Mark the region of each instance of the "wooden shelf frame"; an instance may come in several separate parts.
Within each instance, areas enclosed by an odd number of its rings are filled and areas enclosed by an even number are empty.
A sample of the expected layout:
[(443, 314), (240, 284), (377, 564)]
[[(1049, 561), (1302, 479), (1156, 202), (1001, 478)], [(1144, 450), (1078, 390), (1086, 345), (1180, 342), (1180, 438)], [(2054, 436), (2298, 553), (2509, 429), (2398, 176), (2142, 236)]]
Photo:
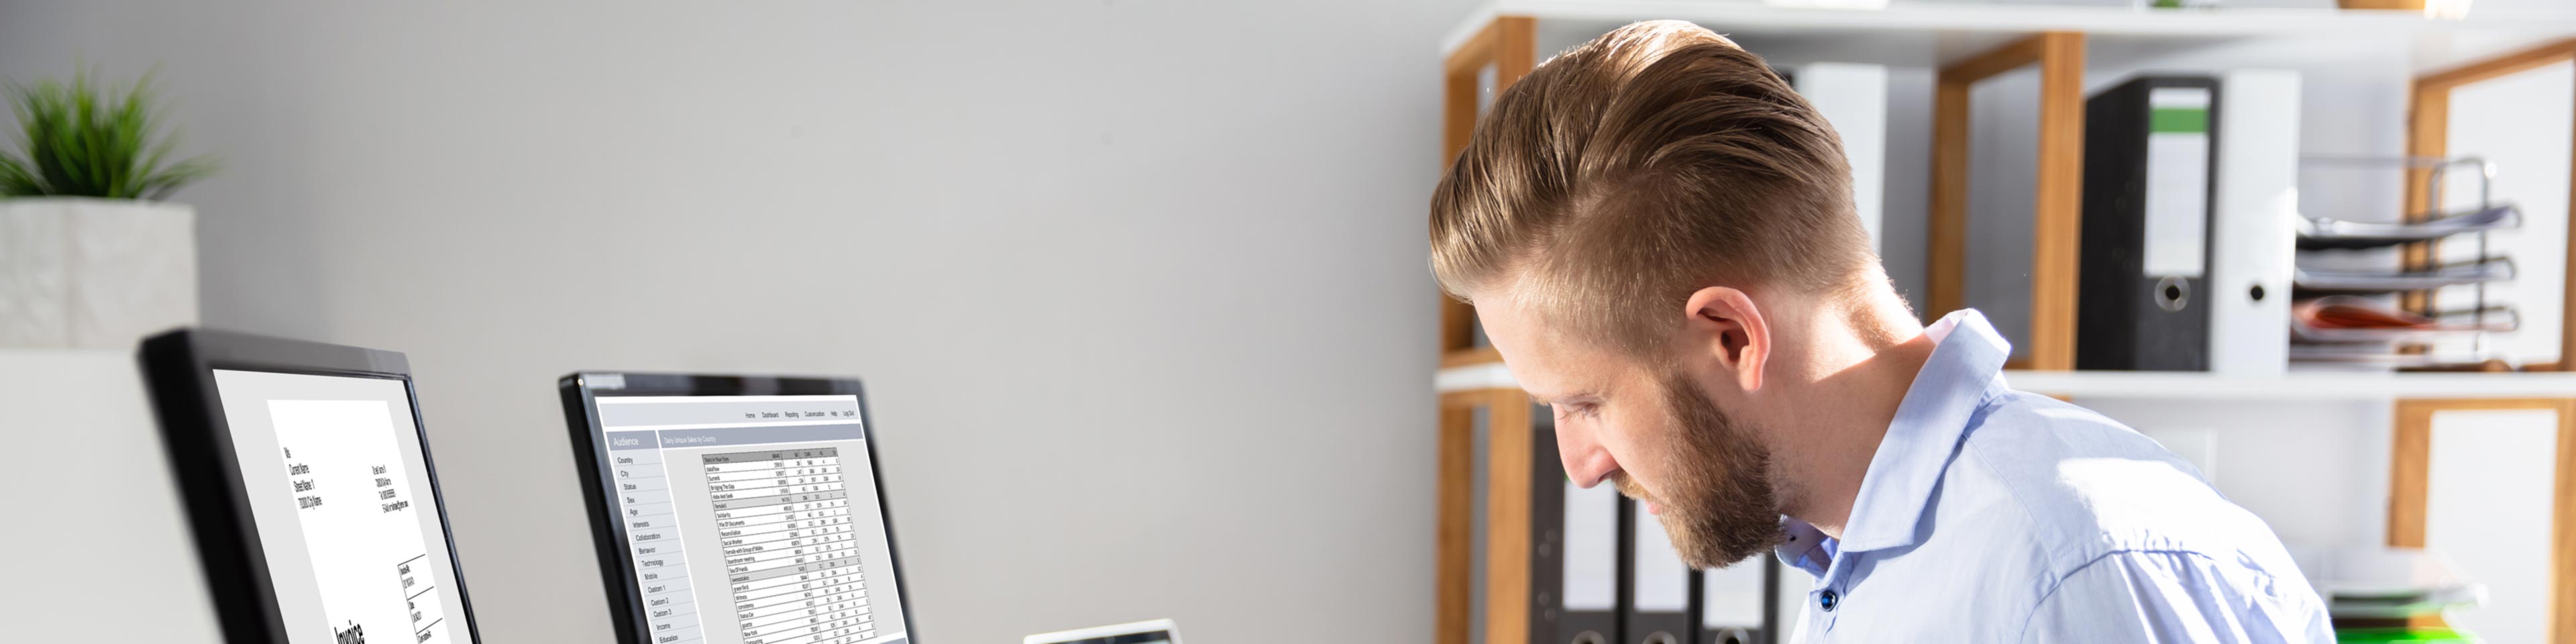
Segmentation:
[[(1439, 415), (1439, 464), (1434, 643), (1469, 644), (1473, 611), (1473, 485), (1476, 465), (1472, 416), (1477, 408), (1489, 409), (1488, 425), (1499, 437), (1501, 428), (1531, 426), (1531, 403), (1527, 394), (1514, 387), (1443, 393)], [(1530, 601), (1529, 538), (1532, 455), (1530, 441), (1493, 440), (1487, 456), (1485, 633), (1489, 642), (1526, 642)], [(1443, 170), (1452, 165), (1473, 138), (1480, 110), (1481, 77), (1487, 68), (1494, 71), (1493, 91), (1500, 93), (1537, 66), (1536, 19), (1525, 16), (1497, 16), (1443, 60)], [(1445, 295), (1440, 296), (1440, 356), (1443, 367), (1479, 364), (1500, 366), (1500, 355), (1490, 347), (1476, 347), (1473, 341), (1476, 322), (1472, 306)]]
[[(1493, 91), (1499, 94), (1536, 66), (1536, 19), (1524, 16), (1503, 16), (1495, 19), (1444, 59), (1443, 126), (1444, 140), (1441, 164), (1444, 171), (1453, 164), (1472, 139), (1480, 112), (1481, 77), (1486, 68), (1494, 71)], [(1444, 294), (1440, 296), (1440, 344), (1443, 366), (1501, 361), (1490, 348), (1477, 348), (1473, 341), (1476, 323), (1472, 306)]]
[(1966, 263), (1968, 252), (1970, 101), (1975, 83), (2028, 65), (2038, 65), (2041, 79), (2030, 322), (2026, 359), (2016, 360), (2012, 367), (2055, 371), (2072, 370), (2074, 359), (2083, 172), (2085, 34), (2047, 31), (1942, 68), (1937, 75), (1933, 125), (1925, 316), (1936, 317), (1965, 307)]
[[(2549, 561), (2548, 642), (2576, 641), (2576, 398), (2534, 398), (2528, 399), (2444, 400), (2423, 399), (2398, 401), (2395, 406), (2386, 544), (2395, 547), (2426, 548), (2429, 502), (2433, 415), (2447, 411), (2547, 410), (2556, 412), (2557, 429)], [(2438, 618), (2427, 618), (2418, 625), (2439, 625)]]
[(1438, 563), (1439, 569), (1434, 641), (1440, 644), (1467, 644), (1473, 615), (1473, 544), (1474, 414), (1480, 409), (1487, 411), (1488, 447), (1483, 464), (1486, 480), (1484, 631), (1489, 644), (1525, 644), (1528, 640), (1532, 586), (1531, 571), (1534, 446), (1527, 434), (1533, 430), (1533, 405), (1527, 394), (1517, 389), (1490, 389), (1445, 393), (1440, 398), (1441, 443)]
[(1961, 44), (1961, 50), (1944, 50), (1942, 64), (2021, 36), (2052, 31), (2083, 32), (2098, 38), (2132, 41), (2161, 40), (2215, 41), (2250, 38), (2339, 39), (2414, 47), (2420, 51), (2411, 63), (2417, 71), (2435, 69), (2491, 55), (2485, 48), (2456, 46), (2466, 36), (2482, 41), (2537, 43), (2553, 33), (2576, 31), (2576, 11), (2480, 7), (2464, 19), (2433, 18), (2419, 12), (2339, 9), (2318, 7), (2273, 8), (2232, 6), (2209, 10), (2146, 9), (2127, 6), (1930, 2), (1919, 0), (1892, 0), (1885, 9), (1864, 10), (1774, 6), (1766, 3), (1689, 0), (1490, 0), (1462, 16), (1440, 43), (1440, 54), (1456, 51), (1499, 16), (1532, 16), (1542, 21), (1602, 29), (1643, 19), (1676, 19), (1700, 22), (1729, 35), (1822, 37), (1834, 39), (1924, 35)]
[[(2516, 74), (2563, 62), (2576, 61), (2576, 38), (2570, 38), (2415, 77), (2411, 85), (2407, 129), (2407, 149), (2410, 157), (2447, 158), (2450, 96), (2459, 87)], [(2576, 225), (2570, 225), (2565, 243), (2571, 252), (2562, 286), (2564, 293), (2561, 312), (2560, 361), (2524, 366), (2527, 371), (2576, 371)], [(2404, 218), (2410, 221), (2432, 216), (2442, 204), (2432, 203), (2427, 183), (2431, 176), (2431, 168), (2412, 168), (2405, 172)], [(2438, 263), (2438, 240), (2409, 244), (2402, 252), (2403, 261), (2410, 267), (2425, 267)], [(2433, 292), (2423, 291), (2405, 295), (2404, 304), (2415, 311), (2434, 311)], [(2571, 172), (2569, 204), (2576, 204), (2576, 172)], [(2576, 139), (2570, 139), (2571, 158), (2576, 158)]]

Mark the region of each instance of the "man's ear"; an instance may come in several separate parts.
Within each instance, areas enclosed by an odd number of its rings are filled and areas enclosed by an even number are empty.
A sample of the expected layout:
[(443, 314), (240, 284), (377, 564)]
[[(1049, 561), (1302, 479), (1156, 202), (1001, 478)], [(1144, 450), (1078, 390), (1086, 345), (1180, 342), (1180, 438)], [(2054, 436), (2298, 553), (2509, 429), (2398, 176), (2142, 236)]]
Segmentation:
[(1705, 357), (1714, 358), (1722, 369), (1732, 375), (1744, 391), (1756, 391), (1762, 386), (1764, 368), (1772, 345), (1766, 320), (1748, 294), (1735, 288), (1712, 286), (1697, 291), (1687, 300), (1686, 309), (1689, 318), (1685, 328), (1685, 351), (1704, 352)]

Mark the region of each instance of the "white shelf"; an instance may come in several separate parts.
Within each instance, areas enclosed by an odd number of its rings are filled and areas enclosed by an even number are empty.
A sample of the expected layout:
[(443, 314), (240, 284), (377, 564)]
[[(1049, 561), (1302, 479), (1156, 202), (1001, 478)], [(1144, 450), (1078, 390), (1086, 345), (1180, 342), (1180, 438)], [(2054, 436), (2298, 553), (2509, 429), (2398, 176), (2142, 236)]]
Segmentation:
[[(2197, 400), (2393, 400), (2403, 398), (2447, 399), (2576, 398), (2576, 373), (2385, 373), (2295, 372), (2279, 377), (2233, 377), (2199, 373), (2092, 371), (2061, 372), (2008, 371), (2005, 377), (2013, 388), (2037, 393), (2084, 398)], [(1503, 364), (1491, 363), (1439, 370), (1434, 378), (1435, 390), (1445, 392), (1516, 387), (1516, 382)]]
[(2144, 9), (2110, 6), (1893, 2), (1885, 9), (1857, 10), (1776, 7), (1749, 0), (1494, 0), (1471, 13), (1441, 41), (1443, 57), (1459, 48), (1499, 15), (1539, 18), (1542, 33), (1573, 34), (1573, 43), (1632, 21), (1656, 19), (1685, 19), (1735, 37), (1771, 44), (1786, 41), (1799, 50), (1806, 44), (1848, 50), (1847, 62), (1922, 65), (1948, 64), (2026, 35), (2050, 31), (2080, 31), (2093, 41), (2117, 46), (2269, 38), (2298, 38), (2370, 43), (2412, 48), (2416, 71), (2440, 69), (2576, 34), (2576, 10), (2509, 11), (2472, 9), (2466, 19), (2438, 19), (2403, 11), (2269, 8), (2228, 8), (2205, 10)]
[(1516, 380), (1502, 362), (1481, 364), (1441, 369), (1435, 373), (1434, 385), (1437, 392), (1471, 391), (1490, 389), (1508, 389), (1517, 388)]
[(2390, 400), (2402, 398), (2456, 399), (2543, 398), (2576, 398), (2576, 373), (2384, 373), (2296, 372), (2280, 377), (2230, 377), (2201, 373), (2084, 371), (2076, 372), (2012, 371), (2005, 376), (2014, 389), (2081, 398), (2205, 400), (2222, 399), (2247, 400)]

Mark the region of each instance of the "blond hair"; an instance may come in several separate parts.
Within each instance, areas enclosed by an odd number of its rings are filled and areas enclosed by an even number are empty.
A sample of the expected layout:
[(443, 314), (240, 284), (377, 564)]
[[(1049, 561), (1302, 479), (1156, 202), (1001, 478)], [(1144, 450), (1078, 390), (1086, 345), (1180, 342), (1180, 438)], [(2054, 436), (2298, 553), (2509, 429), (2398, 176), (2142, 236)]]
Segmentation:
[(1429, 215), (1433, 270), (1446, 291), (1463, 300), (1501, 286), (1589, 338), (1636, 352), (1647, 351), (1680, 320), (1671, 314), (1695, 291), (1714, 284), (1834, 297), (1853, 294), (1875, 274), (1877, 259), (1853, 210), (1849, 169), (1837, 137), (1823, 118), (1762, 60), (1722, 36), (1686, 22), (1656, 21), (1629, 25), (1555, 57), (1500, 94), (1436, 190)]

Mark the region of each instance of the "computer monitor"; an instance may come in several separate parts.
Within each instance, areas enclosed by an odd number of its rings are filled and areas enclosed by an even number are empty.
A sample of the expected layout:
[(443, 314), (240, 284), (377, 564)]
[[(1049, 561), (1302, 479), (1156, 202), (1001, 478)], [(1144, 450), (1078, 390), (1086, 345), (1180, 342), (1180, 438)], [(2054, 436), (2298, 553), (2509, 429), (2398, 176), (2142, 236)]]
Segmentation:
[(637, 644), (903, 644), (914, 641), (890, 525), (876, 473), (875, 429), (867, 421), (860, 382), (846, 379), (586, 372), (565, 376), (560, 387), (619, 640)]
[(138, 353), (228, 642), (475, 644), (477, 636), (405, 358), (400, 353), (203, 330), (181, 330), (146, 339)]
[(1181, 644), (1175, 622), (1169, 619), (1161, 619), (1123, 624), (1030, 635), (1024, 638), (1023, 644)]

